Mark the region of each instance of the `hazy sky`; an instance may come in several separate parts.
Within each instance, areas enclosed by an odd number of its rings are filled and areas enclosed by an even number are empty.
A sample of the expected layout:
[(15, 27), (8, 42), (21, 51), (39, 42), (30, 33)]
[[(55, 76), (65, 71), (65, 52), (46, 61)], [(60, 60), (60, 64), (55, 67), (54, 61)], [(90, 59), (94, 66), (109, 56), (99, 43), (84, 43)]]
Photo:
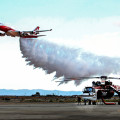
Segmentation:
[[(38, 25), (43, 29), (48, 29), (52, 28), (53, 30), (52, 32), (46, 33), (47, 35), (44, 39), (55, 43), (59, 45), (63, 45), (74, 48), (81, 48), (85, 51), (101, 56), (120, 57), (120, 15), (120, 0), (0, 0), (0, 22), (12, 27), (18, 30), (32, 30)], [(56, 73), (49, 75), (45, 73), (42, 69), (35, 69), (31, 66), (26, 65), (25, 59), (22, 56), (19, 45), (19, 38), (5, 37), (0, 37), (0, 74), (1, 72), (0, 79), (1, 83), (0, 84), (0, 88), (11, 89), (45, 89), (50, 90), (48, 89), (69, 90), (82, 90), (83, 86), (88, 84), (90, 82), (85, 82), (81, 85), (76, 87), (73, 82), (69, 82), (69, 83), (65, 85), (57, 86), (58, 83), (51, 81)]]

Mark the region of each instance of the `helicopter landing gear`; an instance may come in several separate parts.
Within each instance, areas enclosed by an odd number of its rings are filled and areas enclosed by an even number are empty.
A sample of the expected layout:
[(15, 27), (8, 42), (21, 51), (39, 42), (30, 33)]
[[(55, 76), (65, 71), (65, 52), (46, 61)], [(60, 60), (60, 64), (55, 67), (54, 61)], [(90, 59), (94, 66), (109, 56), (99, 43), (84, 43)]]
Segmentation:
[(120, 105), (120, 99), (118, 102), (118, 105)]
[(118, 105), (120, 105), (120, 98), (119, 96)]
[(95, 105), (96, 105), (96, 101), (93, 101), (92, 104)]

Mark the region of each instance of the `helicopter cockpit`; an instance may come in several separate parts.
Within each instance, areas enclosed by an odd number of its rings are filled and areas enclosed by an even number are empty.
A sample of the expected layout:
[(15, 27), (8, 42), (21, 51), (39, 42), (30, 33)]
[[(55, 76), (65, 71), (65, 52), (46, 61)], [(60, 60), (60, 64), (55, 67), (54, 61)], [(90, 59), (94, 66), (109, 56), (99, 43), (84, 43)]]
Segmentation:
[(91, 87), (85, 87), (83, 91), (83, 93), (86, 93), (95, 92), (95, 89)]

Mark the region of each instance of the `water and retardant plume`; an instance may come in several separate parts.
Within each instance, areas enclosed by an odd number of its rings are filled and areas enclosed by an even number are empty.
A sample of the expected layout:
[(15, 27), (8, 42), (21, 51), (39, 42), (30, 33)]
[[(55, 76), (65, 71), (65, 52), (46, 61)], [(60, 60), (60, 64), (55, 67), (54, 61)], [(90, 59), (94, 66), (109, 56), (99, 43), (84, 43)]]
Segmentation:
[[(77, 49), (63, 46), (53, 43), (43, 39), (42, 40), (34, 39), (29, 39), (31, 38), (26, 39), (20, 38), (20, 49), (27, 63), (27, 65), (33, 65), (35, 69), (36, 68), (41, 68), (45, 70), (47, 74), (49, 74), (53, 72), (56, 72), (56, 76), (57, 78), (62, 76), (67, 77), (86, 77), (100, 75), (108, 75), (111, 73), (119, 73), (120, 71), (120, 58), (111, 57), (105, 56), (98, 56), (94, 54), (86, 52), (81, 49)], [(82, 80), (80, 81), (75, 81), (75, 84), (78, 85)]]

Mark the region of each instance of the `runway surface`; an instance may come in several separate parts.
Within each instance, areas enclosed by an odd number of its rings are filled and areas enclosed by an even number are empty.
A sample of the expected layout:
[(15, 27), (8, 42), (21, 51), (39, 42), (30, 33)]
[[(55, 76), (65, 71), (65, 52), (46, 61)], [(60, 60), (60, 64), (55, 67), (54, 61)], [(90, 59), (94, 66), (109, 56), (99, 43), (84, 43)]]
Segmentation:
[(33, 104), (25, 104), (20, 103), (22, 104), (0, 104), (0, 120), (120, 120), (120, 106), (118, 105), (82, 105), (77, 105), (77, 103), (57, 103), (53, 103)]

